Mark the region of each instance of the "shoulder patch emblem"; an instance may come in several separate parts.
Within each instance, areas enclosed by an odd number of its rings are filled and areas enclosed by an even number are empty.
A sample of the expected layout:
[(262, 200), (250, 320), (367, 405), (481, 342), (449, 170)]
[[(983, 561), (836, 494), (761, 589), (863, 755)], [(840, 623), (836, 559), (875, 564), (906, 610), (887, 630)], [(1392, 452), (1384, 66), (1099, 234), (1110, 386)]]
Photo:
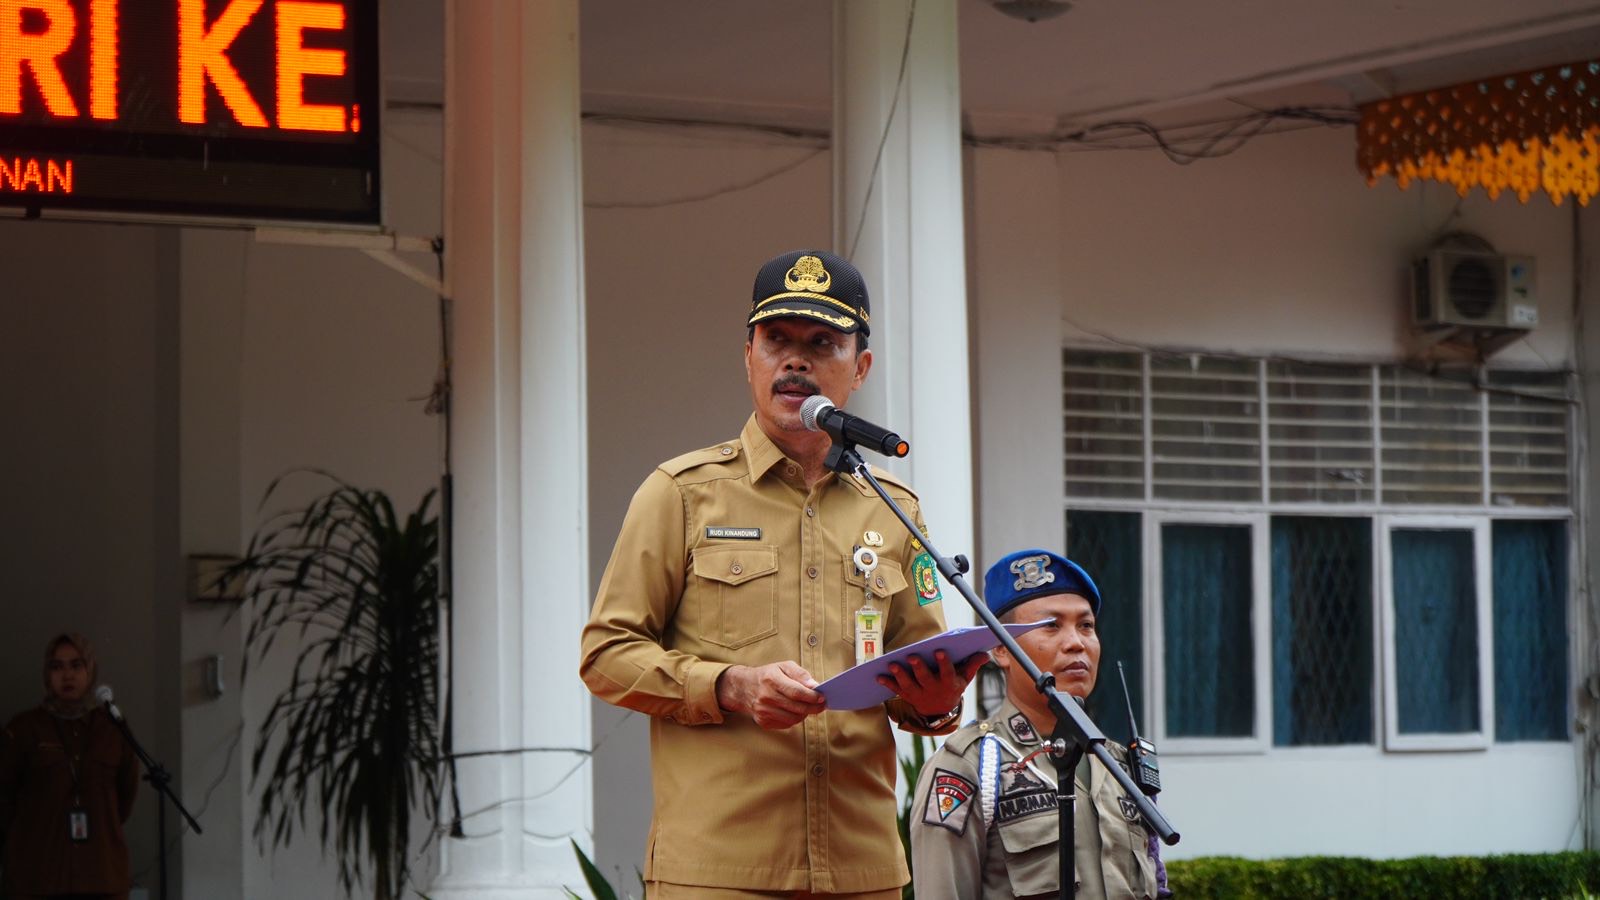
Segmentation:
[(925, 551), (917, 556), (913, 563), (913, 582), (919, 595), (919, 605), (925, 605), (942, 600), (942, 595), (938, 583), (936, 569), (930, 554)]
[(1030, 743), (1039, 740), (1038, 736), (1031, 723), (1022, 713), (1017, 713), (1007, 721), (1012, 731), (1019, 740)]
[(924, 824), (946, 828), (959, 835), (963, 834), (967, 818), (971, 808), (971, 801), (976, 792), (976, 785), (968, 779), (944, 769), (936, 769), (926, 802), (923, 820)]

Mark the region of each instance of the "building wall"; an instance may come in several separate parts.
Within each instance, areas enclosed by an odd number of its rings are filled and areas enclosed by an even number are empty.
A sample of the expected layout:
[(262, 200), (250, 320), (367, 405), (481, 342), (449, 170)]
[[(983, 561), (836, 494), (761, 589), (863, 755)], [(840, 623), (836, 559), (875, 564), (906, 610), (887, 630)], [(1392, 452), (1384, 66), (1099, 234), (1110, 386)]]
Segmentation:
[[(84, 632), (96, 649), (102, 682), (113, 686), (119, 706), (150, 753), (175, 768), (178, 757), (177, 669), (179, 571), (177, 552), (177, 438), (176, 235), (160, 228), (0, 221), (0, 254), (7, 274), (1, 294), (0, 381), (10, 387), (5, 438), (0, 443), (0, 509), (7, 511), (0, 565), (8, 574), (0, 595), (0, 714), (7, 718), (41, 701), (42, 646), (50, 636), (68, 630)], [(156, 795), (143, 784), (127, 829), (135, 883), (155, 891), (157, 867)]]
[[(40, 221), (4, 221), (0, 233), (8, 274), (0, 374), (12, 387), (13, 409), (0, 454), (0, 503), (11, 516), (0, 554), (13, 576), (0, 596), (0, 715), (7, 717), (39, 701), (42, 644), (59, 630), (82, 630), (96, 646), (104, 680), (148, 749), (174, 773), (174, 787), (206, 831), (177, 840), (179, 819), (168, 811), (172, 897), (323, 896), (335, 876), (311, 836), (280, 852), (260, 852), (250, 835), (247, 812), (255, 809), (246, 771), (258, 724), (286, 674), (294, 648), (283, 647), (239, 685), (243, 617), (230, 607), (186, 603), (184, 557), (194, 554), (238, 554), (258, 520), (258, 505), (268, 482), (295, 467), (325, 468), (357, 484), (388, 489), (402, 508), (414, 506), (439, 472), (439, 422), (422, 411), (438, 367), (439, 327), (435, 295), (352, 249), (257, 244), (248, 232)], [(394, 114), (385, 124), (391, 224), (402, 233), (431, 237), (440, 229), (439, 118), (437, 110)], [(136, 885), (157, 893), (156, 799), (143, 784), (128, 831)], [(201, 687), (205, 660), (221, 655), (226, 691), (214, 700)], [(305, 498), (310, 480), (286, 490), (279, 502)], [(431, 273), (434, 261), (425, 255), (412, 262)]]
[[(1322, 129), (1258, 138), (1230, 157), (1177, 167), (1155, 151), (1043, 154), (979, 149), (973, 165), (974, 305), (978, 332), (983, 558), (986, 562), (1040, 534), (1061, 544), (1063, 493), (1058, 419), (1061, 344), (1142, 346), (1328, 359), (1397, 360), (1404, 349), (1405, 262), (1440, 232), (1467, 229), (1504, 251), (1536, 255), (1542, 324), (1495, 362), (1555, 370), (1573, 366), (1572, 216), (1539, 196), (1523, 206), (1510, 196), (1492, 202), (1478, 193), (1463, 200), (1441, 186), (1367, 188), (1355, 171), (1353, 132)], [(1222, 853), (1260, 857), (1323, 853), (1377, 856), (1558, 850), (1581, 845), (1577, 744), (1496, 744), (1487, 751), (1395, 754), (1367, 748), (1273, 750), (1264, 754), (1164, 756), (1162, 805), (1185, 836), (1170, 858)], [(1461, 785), (1493, 785), (1495, 816), (1472, 815), (1482, 795)], [(1021, 447), (1016, 429), (1036, 426), (1041, 439)]]

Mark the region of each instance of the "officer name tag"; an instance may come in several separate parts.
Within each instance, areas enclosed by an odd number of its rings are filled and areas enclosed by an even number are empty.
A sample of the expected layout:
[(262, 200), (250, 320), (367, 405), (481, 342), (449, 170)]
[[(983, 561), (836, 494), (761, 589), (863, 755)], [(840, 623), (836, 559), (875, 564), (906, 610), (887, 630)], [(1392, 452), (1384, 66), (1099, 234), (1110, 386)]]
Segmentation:
[(80, 807), (73, 807), (69, 812), (69, 835), (71, 840), (75, 842), (86, 842), (89, 838), (89, 824), (86, 810)]
[(754, 527), (706, 526), (706, 539), (760, 540), (762, 531), (760, 527)]

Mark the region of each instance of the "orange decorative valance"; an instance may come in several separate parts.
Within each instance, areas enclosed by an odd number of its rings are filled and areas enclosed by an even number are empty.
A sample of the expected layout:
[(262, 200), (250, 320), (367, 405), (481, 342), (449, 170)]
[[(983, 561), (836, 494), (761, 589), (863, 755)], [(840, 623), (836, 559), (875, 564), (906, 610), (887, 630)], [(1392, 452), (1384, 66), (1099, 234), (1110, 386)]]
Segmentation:
[(1569, 194), (1585, 205), (1600, 191), (1600, 60), (1570, 63), (1362, 104), (1358, 135), (1358, 164), (1371, 185), (1391, 174), (1402, 189), (1418, 178), (1452, 184), (1462, 196), (1478, 185), (1492, 198), (1509, 189), (1524, 202), (1541, 187), (1558, 206)]

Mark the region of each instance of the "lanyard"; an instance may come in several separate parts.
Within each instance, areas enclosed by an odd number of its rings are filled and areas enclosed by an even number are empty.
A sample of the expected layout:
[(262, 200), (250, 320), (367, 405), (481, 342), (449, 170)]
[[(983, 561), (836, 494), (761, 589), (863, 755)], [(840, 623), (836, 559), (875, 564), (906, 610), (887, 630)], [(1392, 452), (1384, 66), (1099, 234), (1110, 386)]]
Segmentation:
[(79, 783), (79, 763), (81, 756), (81, 752), (69, 752), (65, 732), (61, 724), (61, 720), (52, 714), (51, 718), (61, 743), (63, 755), (67, 760), (69, 772), (72, 784), (74, 805), (81, 805), (81, 793)]

